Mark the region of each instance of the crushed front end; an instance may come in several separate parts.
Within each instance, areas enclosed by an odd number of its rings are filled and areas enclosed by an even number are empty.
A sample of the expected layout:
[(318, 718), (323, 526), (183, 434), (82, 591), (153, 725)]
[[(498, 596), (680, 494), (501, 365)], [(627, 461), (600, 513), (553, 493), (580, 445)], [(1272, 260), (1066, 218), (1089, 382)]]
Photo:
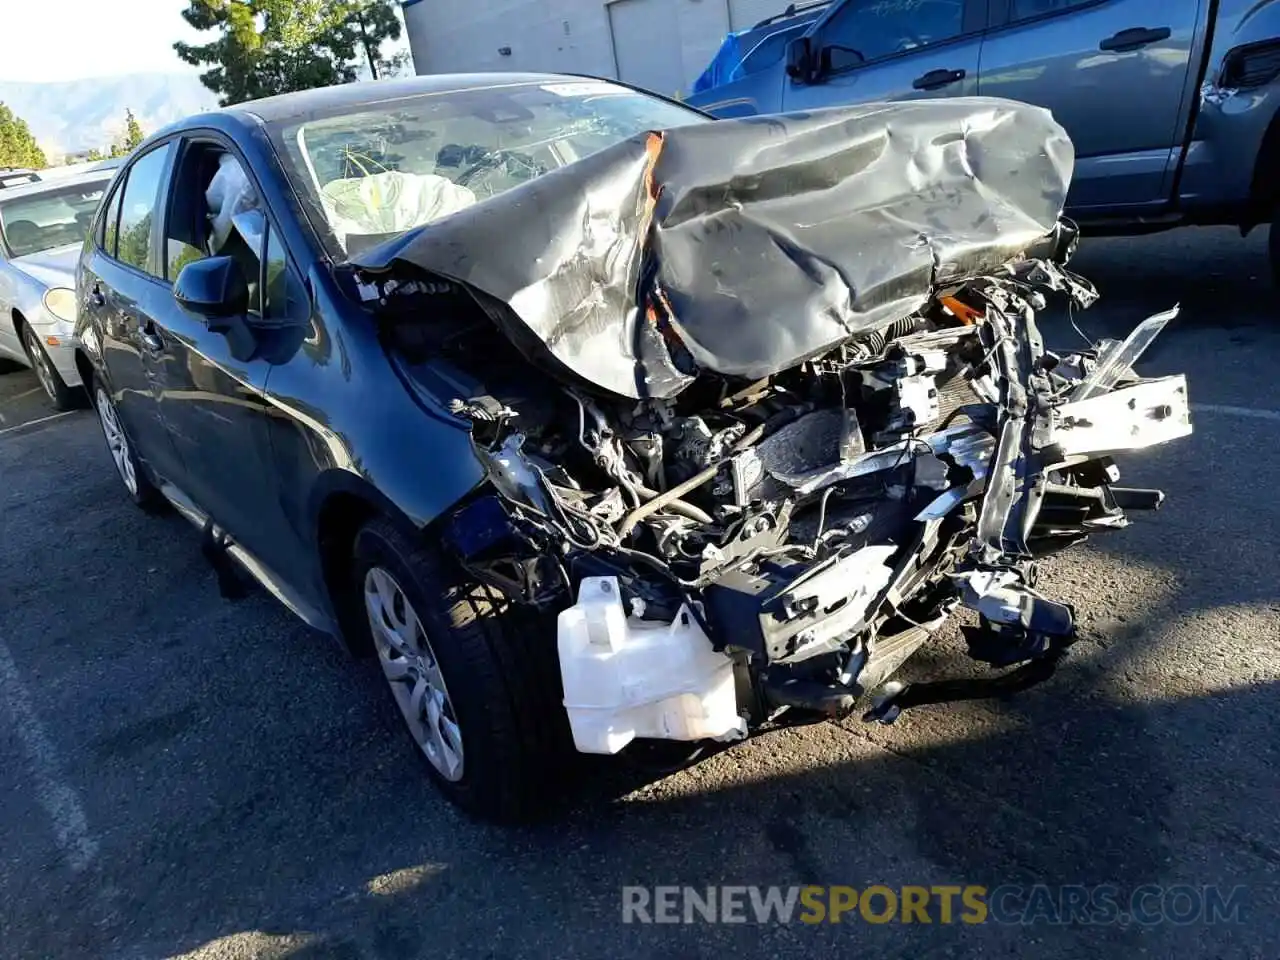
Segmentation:
[[(1052, 298), (1086, 309), (1097, 292), (1065, 266), (1076, 239), (1072, 224), (1057, 221), (1070, 172), (1069, 142), (1045, 112), (993, 100), (944, 105), (865, 108), (782, 130), (710, 124), (724, 133), (655, 133), (578, 173), (578, 186), (632, 199), (629, 229), (596, 227), (574, 244), (559, 238), (514, 289), (441, 260), (495, 211), (369, 259), (362, 267), (399, 335), (427, 336), (412, 320), (428, 289), (435, 303), (469, 304), (470, 319), (435, 335), (423, 355), (467, 369), (486, 389), (452, 398), (452, 414), (470, 422), (473, 448), (489, 479), (444, 524), (442, 536), (467, 573), (516, 599), (556, 613), (564, 701), (579, 751), (614, 754), (636, 738), (731, 740), (765, 724), (843, 716), (857, 709), (886, 722), (908, 706), (1016, 690), (1047, 678), (1075, 638), (1074, 612), (1035, 588), (1035, 559), (1126, 523), (1125, 510), (1154, 510), (1162, 494), (1120, 486), (1114, 456), (1191, 433), (1185, 378), (1140, 379), (1132, 365), (1174, 313), (1153, 316), (1125, 340), (1062, 356), (1045, 349), (1037, 318)], [(888, 681), (962, 604), (977, 612), (976, 625), (964, 627), (970, 655), (998, 671), (988, 678), (901, 687)], [(558, 210), (555, 184), (517, 199)], [(493, 325), (507, 332), (511, 350), (492, 346)], [(730, 159), (709, 159), (717, 137)], [(592, 219), (565, 215), (566, 231)]]

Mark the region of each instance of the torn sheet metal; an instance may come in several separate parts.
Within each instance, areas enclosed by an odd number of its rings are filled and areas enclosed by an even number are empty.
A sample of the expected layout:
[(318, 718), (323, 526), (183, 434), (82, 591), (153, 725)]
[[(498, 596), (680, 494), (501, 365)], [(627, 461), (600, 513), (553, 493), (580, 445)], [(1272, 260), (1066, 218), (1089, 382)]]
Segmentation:
[(1153, 315), (1139, 325), (1121, 342), (1110, 342), (1105, 349), (1100, 350), (1096, 366), (1073, 393), (1072, 400), (1079, 401), (1100, 395), (1110, 390), (1123, 379), (1135, 377), (1131, 366), (1137, 361), (1170, 321), (1176, 318), (1181, 308), (1178, 304), (1169, 310)]
[(1045, 109), (992, 98), (957, 98), (850, 107), (707, 123), (636, 136), (363, 253), (353, 265), (374, 274), (405, 264), (463, 283), (504, 308), (491, 313), (512, 339), (535, 358), (549, 356), (592, 384), (629, 398), (675, 396), (702, 370), (756, 378), (778, 373), (857, 334), (879, 329), (921, 307), (936, 284), (992, 271), (1056, 229), (1075, 159), (1069, 137)]

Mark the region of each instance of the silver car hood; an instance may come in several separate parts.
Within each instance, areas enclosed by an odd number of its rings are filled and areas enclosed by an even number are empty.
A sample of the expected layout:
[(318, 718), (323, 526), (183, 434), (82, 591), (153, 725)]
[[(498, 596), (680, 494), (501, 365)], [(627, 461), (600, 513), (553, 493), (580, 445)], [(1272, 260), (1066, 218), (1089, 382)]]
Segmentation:
[(351, 261), (367, 275), (425, 272), (468, 287), (512, 340), (535, 359), (563, 367), (595, 387), (629, 398), (675, 396), (703, 370), (754, 379), (785, 370), (854, 336), (873, 332), (919, 309), (937, 285), (991, 272), (1054, 230), (1065, 201), (1075, 154), (1066, 132), (1041, 108), (989, 97), (885, 103), (710, 123), (643, 133), (372, 249)]
[(81, 244), (77, 243), (15, 258), (9, 261), (13, 266), (47, 288), (62, 287), (75, 287), (75, 272), (81, 249)]

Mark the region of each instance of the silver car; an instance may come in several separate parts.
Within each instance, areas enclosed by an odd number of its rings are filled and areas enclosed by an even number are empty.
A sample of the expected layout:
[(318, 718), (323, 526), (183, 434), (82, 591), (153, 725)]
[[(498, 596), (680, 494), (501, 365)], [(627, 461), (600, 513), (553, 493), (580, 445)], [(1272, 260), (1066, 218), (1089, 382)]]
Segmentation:
[(75, 363), (74, 332), (76, 318), (75, 269), (84, 236), (115, 170), (104, 170), (51, 181), (40, 181), (0, 190), (0, 356), (33, 368), (55, 407), (61, 411), (76, 405), (80, 399), (81, 378)]

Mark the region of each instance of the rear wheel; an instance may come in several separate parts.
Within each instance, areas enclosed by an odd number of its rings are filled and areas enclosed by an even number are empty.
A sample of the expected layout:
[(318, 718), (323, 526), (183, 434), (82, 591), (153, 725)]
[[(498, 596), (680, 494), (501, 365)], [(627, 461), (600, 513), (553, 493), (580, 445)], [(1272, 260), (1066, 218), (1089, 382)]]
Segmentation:
[(137, 458), (122, 425), (118, 413), (105, 388), (100, 382), (92, 384), (94, 403), (112, 459), (127, 492), (136, 505), (149, 510), (157, 508), (164, 502), (161, 494), (150, 481)]
[(22, 328), (24, 344), (33, 368), (41, 385), (58, 411), (66, 411), (80, 405), (80, 391), (68, 386), (50, 360), (40, 340), (31, 327), (23, 323)]
[(554, 619), (514, 606), (490, 588), (468, 581), (437, 553), (381, 518), (364, 526), (356, 536), (353, 587), (361, 592), (373, 648), (399, 714), (433, 780), (446, 797), (469, 813), (488, 819), (508, 822), (532, 819), (547, 812), (564, 793), (572, 752), (559, 675)]

